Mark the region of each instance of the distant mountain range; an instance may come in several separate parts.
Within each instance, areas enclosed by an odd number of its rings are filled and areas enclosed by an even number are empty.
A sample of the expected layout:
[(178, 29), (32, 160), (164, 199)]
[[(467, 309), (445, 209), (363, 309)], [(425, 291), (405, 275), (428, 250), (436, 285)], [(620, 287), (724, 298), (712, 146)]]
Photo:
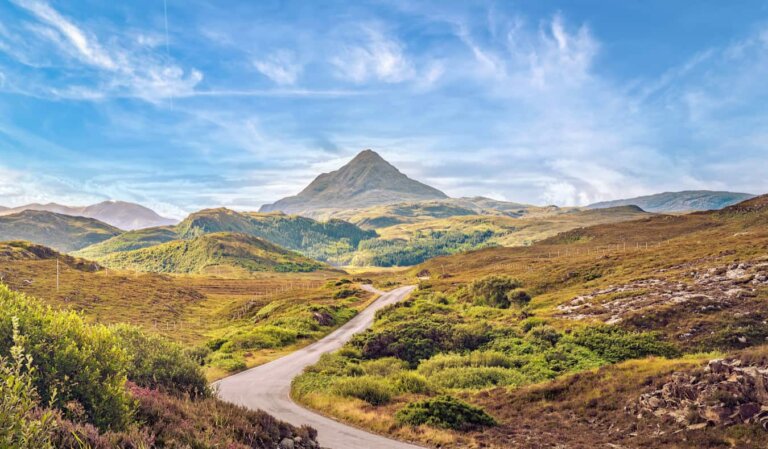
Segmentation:
[(589, 205), (588, 209), (595, 209), (629, 205), (635, 205), (648, 212), (655, 212), (660, 213), (717, 210), (756, 197), (752, 194), (721, 191), (696, 190), (692, 191), (668, 192), (633, 198), (602, 202)]
[(0, 240), (8, 241), (15, 240), (21, 240), (45, 245), (62, 252), (74, 251), (99, 242), (109, 239), (122, 233), (122, 230), (92, 218), (66, 215), (46, 211), (27, 210), (13, 214), (0, 217)]
[(55, 203), (41, 204), (35, 203), (13, 208), (0, 207), (0, 215), (9, 215), (28, 210), (53, 212), (59, 214), (92, 218), (124, 230), (131, 230), (159, 226), (171, 225), (176, 224), (177, 220), (162, 217), (152, 210), (139, 204), (120, 201), (106, 201), (88, 206), (67, 206)]
[(316, 217), (328, 212), (369, 207), (378, 205), (417, 201), (447, 199), (447, 195), (439, 190), (409, 178), (371, 149), (360, 153), (348, 163), (338, 170), (320, 175), (296, 196), (284, 198), (274, 203), (262, 206), (260, 212), (279, 211), (307, 216)]

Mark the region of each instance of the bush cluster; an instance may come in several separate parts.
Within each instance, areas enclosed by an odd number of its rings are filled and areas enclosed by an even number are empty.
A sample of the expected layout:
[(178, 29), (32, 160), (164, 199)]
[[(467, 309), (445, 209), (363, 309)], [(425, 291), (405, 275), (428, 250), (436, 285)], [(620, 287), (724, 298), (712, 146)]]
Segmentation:
[(496, 425), (495, 420), (483, 410), (449, 396), (445, 395), (411, 403), (396, 413), (395, 418), (398, 424), (415, 426), (422, 425), (457, 430), (467, 430)]

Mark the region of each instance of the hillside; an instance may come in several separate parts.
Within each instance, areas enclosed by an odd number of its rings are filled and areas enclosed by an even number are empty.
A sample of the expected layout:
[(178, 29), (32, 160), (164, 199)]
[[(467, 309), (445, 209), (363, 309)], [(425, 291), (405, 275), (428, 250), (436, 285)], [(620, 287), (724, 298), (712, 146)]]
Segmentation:
[(87, 259), (96, 260), (112, 253), (134, 250), (156, 245), (179, 239), (178, 235), (173, 227), (155, 227), (125, 232), (115, 236), (107, 240), (89, 246), (81, 250), (74, 252), (73, 255)]
[(178, 221), (162, 217), (152, 210), (138, 204), (120, 201), (107, 201), (87, 206), (67, 206), (54, 203), (42, 204), (35, 203), (9, 209), (0, 209), (0, 215), (14, 214), (25, 210), (46, 211), (66, 215), (93, 218), (121, 229), (130, 230), (159, 226), (173, 225)]
[(375, 231), (365, 231), (352, 224), (339, 220), (330, 220), (326, 222), (319, 222), (309, 218), (279, 213), (241, 213), (222, 208), (204, 210), (190, 215), (175, 228), (181, 238), (188, 238), (212, 232), (240, 232), (256, 236), (286, 248), (298, 251), (307, 256), (319, 260), (328, 261), (339, 255), (356, 250), (359, 241), (376, 237)]
[(635, 205), (646, 211), (662, 213), (718, 210), (754, 197), (752, 194), (718, 191), (711, 191), (701, 190), (695, 191), (667, 192), (651, 195), (592, 204), (586, 207), (594, 209), (630, 205)]
[(648, 215), (641, 219), (574, 229), (526, 247), (495, 248), (435, 258), (402, 273), (368, 274), (383, 285), (414, 283), (417, 275), (422, 281), (412, 299), (378, 314), (373, 330), (360, 335), (339, 353), (323, 359), (294, 382), (293, 394), (304, 404), (358, 426), (448, 448), (483, 447), (665, 447), (683, 449), (710, 447), (763, 448), (768, 442), (764, 409), (768, 407), (764, 384), (768, 370), (768, 313), (768, 196), (762, 196), (719, 211), (676, 216)]
[(173, 273), (187, 273), (208, 274), (242, 272), (248, 273), (269, 271), (276, 272), (307, 272), (322, 269), (325, 265), (251, 235), (227, 232), (206, 234), (183, 240), (176, 240), (141, 249), (113, 253), (99, 259), (100, 263), (110, 268), (125, 269), (142, 272)]
[(443, 192), (407, 177), (372, 150), (364, 150), (348, 163), (335, 172), (321, 174), (296, 196), (284, 198), (274, 203), (262, 206), (260, 212), (279, 211), (307, 216), (316, 217), (329, 212), (368, 207), (376, 205), (448, 198)]
[(23, 240), (48, 246), (62, 252), (70, 252), (108, 239), (121, 233), (120, 229), (91, 218), (80, 217), (65, 215), (44, 211), (27, 210), (10, 215), (0, 216), (0, 241), (9, 240)]
[(495, 246), (525, 246), (568, 230), (603, 223), (612, 223), (649, 217), (649, 214), (634, 206), (626, 206), (599, 210), (579, 210), (555, 213), (533, 212), (530, 217), (514, 218), (503, 215), (483, 215), (455, 216), (387, 227), (378, 229), (381, 238), (362, 242), (349, 264), (360, 266), (405, 266), (420, 263), (432, 257)]
[(364, 229), (378, 229), (396, 225), (422, 222), (434, 219), (474, 215), (503, 216), (515, 218), (530, 216), (543, 216), (566, 212), (574, 208), (559, 208), (555, 206), (541, 207), (516, 203), (500, 201), (481, 197), (471, 198), (452, 198), (374, 206), (368, 208), (344, 210), (327, 214), (327, 216), (348, 221), (357, 225)]

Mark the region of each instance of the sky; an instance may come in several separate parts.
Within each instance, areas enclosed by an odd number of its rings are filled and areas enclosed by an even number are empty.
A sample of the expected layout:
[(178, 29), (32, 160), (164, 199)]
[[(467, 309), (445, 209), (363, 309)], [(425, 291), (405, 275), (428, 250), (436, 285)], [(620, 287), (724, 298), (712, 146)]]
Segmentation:
[(768, 181), (768, 1), (653, 0), (485, 1), (269, 1), (133, 0), (129, 2), (28, 0), (0, 0), (0, 206), (53, 201), (77, 206), (110, 199), (141, 202), (172, 218), (206, 207), (224, 206), (247, 211), (299, 191), (317, 175), (337, 168), (363, 149), (372, 148), (408, 175), (455, 196), (481, 196), (534, 204), (579, 205), (664, 191), (703, 189), (766, 193)]

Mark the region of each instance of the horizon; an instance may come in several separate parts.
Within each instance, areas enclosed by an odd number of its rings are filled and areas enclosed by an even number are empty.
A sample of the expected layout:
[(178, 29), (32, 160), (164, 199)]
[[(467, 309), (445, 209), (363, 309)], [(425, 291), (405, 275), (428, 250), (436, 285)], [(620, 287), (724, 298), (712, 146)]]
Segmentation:
[(16, 207), (30, 203), (85, 205), (111, 200), (137, 202), (173, 219), (209, 206), (249, 211), (298, 192), (319, 174), (335, 170), (365, 148), (371, 148), (406, 175), (455, 197), (479, 196), (527, 204), (575, 206), (665, 192), (700, 190), (765, 193), (767, 184), (759, 169), (766, 154), (768, 47), (768, 5), (755, 1), (726, 6), (710, 1), (693, 10), (666, 2), (602, 5), (585, 0), (562, 6), (549, 1), (531, 5), (441, 3), (365, 2), (353, 5), (330, 1), (321, 8), (299, 2), (217, 5), (194, 2), (177, 3), (139, 2), (128, 5), (101, 5), (86, 1), (62, 3), (33, 0), (14, 0), (0, 6), (0, 206)]

